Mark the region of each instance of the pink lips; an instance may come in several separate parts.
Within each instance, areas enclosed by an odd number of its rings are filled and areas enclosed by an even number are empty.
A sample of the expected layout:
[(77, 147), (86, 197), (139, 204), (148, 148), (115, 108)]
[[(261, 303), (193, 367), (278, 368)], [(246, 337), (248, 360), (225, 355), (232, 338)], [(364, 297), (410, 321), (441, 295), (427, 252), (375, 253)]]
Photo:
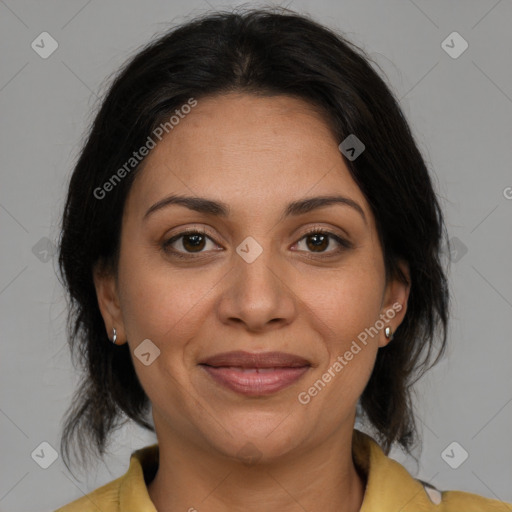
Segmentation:
[(311, 366), (310, 362), (298, 356), (281, 352), (250, 353), (242, 351), (233, 351), (219, 354), (201, 361), (200, 365), (206, 370), (211, 377), (219, 383), (236, 392), (250, 396), (258, 396), (269, 395), (287, 387), (299, 379)]

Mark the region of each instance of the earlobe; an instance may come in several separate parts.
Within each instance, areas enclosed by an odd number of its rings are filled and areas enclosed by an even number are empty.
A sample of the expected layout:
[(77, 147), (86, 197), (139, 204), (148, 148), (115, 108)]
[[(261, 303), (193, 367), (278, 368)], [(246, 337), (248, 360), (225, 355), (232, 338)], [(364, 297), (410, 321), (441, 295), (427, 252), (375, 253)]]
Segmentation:
[(410, 271), (408, 263), (401, 261), (399, 264), (401, 271), (406, 278), (407, 282), (397, 276), (391, 279), (388, 283), (386, 288), (385, 295), (381, 312), (381, 317), (385, 323), (385, 327), (380, 338), (379, 345), (382, 348), (392, 341), (396, 330), (402, 322), (406, 314), (411, 282), (410, 277)]
[(117, 289), (117, 285), (114, 273), (97, 266), (93, 271), (93, 277), (99, 308), (105, 324), (106, 335), (112, 342), (115, 337), (115, 344), (119, 345), (124, 343), (125, 337), (124, 324), (122, 318), (122, 313)]

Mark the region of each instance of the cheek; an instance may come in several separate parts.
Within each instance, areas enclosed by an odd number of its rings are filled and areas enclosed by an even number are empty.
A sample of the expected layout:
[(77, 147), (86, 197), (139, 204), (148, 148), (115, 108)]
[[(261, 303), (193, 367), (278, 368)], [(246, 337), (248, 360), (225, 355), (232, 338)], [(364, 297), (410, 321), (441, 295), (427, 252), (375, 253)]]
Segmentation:
[(373, 326), (379, 317), (382, 295), (383, 281), (378, 272), (366, 271), (358, 272), (354, 271), (348, 272), (337, 280), (335, 285), (331, 283), (328, 294), (323, 294), (323, 301), (320, 294), (310, 300), (312, 305), (318, 298), (318, 302), (315, 307), (316, 327), (321, 330), (324, 343), (325, 356), (317, 372), (303, 389), (303, 399), (311, 401), (312, 411), (317, 413), (326, 424), (337, 424), (345, 419), (345, 415), (354, 408), (371, 375), (378, 349), (378, 336), (368, 336), (368, 329)]
[(331, 331), (339, 343), (345, 343), (350, 338), (356, 336), (364, 329), (374, 324), (378, 317), (380, 311), (384, 287), (384, 278), (375, 262), (370, 261), (366, 264), (359, 263), (348, 265), (334, 274), (330, 273), (315, 280), (315, 286), (310, 286), (307, 296), (309, 307), (313, 309), (316, 315)]
[[(365, 261), (362, 257), (355, 260), (353, 265), (348, 265), (339, 271), (335, 277), (331, 276), (315, 287), (316, 292), (309, 295), (309, 304), (317, 317), (316, 327), (321, 330), (326, 352), (319, 374), (321, 382), (317, 384), (317, 389), (323, 389), (324, 382), (326, 390), (322, 392), (323, 398), (319, 400), (318, 407), (321, 401), (325, 407), (332, 400), (354, 405), (364, 389), (372, 372), (378, 348), (378, 335), (370, 329), (379, 318), (385, 281), (384, 275), (378, 260), (371, 256)], [(343, 414), (343, 408), (333, 407), (332, 415)]]
[[(177, 340), (185, 334), (182, 330), (193, 323), (201, 309), (201, 303), (200, 299), (205, 293), (204, 283), (199, 283), (195, 280), (187, 280), (186, 282), (173, 271), (169, 271), (165, 274), (159, 274), (150, 266), (139, 265), (133, 266), (124, 282), (121, 299), (128, 339), (147, 338), (154, 339), (156, 344), (163, 343), (171, 336)], [(177, 336), (178, 331), (182, 334)]]
[(135, 346), (141, 341), (148, 338), (158, 344), (165, 333), (169, 333), (190, 308), (188, 290), (179, 285), (179, 279), (176, 272), (156, 263), (154, 255), (149, 254), (147, 246), (137, 242), (136, 236), (127, 236), (130, 232), (127, 228), (123, 235), (119, 265), (120, 300), (127, 337)]

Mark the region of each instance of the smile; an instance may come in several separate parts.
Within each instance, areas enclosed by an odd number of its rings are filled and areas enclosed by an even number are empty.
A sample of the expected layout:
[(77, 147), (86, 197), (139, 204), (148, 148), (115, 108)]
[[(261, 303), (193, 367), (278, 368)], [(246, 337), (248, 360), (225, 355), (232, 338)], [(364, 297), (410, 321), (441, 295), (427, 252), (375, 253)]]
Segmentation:
[(291, 367), (263, 368), (219, 367), (205, 365), (201, 365), (212, 379), (221, 385), (241, 394), (248, 396), (263, 396), (275, 393), (291, 385), (300, 379), (308, 370), (311, 366)]
[(300, 379), (311, 367), (311, 362), (301, 356), (277, 351), (255, 353), (240, 350), (220, 353), (202, 359), (199, 364), (215, 382), (235, 392), (248, 396), (263, 396), (275, 393), (291, 385)]

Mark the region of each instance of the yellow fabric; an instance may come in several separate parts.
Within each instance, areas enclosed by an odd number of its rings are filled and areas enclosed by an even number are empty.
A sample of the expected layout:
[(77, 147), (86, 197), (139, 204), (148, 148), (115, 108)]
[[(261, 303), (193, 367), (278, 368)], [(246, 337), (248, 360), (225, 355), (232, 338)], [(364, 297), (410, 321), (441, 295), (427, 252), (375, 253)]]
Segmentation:
[[(412, 477), (404, 467), (386, 455), (378, 444), (369, 436), (354, 428), (353, 443), (354, 462), (366, 476), (367, 481), (363, 503), (360, 512), (512, 512), (512, 504), (461, 491), (431, 491), (431, 499), (423, 484)], [(123, 476), (60, 508), (54, 512), (157, 512), (148, 494), (146, 485), (154, 476), (158, 467), (158, 443), (132, 452), (129, 469)], [(435, 503), (437, 496), (441, 500), (439, 504)]]

